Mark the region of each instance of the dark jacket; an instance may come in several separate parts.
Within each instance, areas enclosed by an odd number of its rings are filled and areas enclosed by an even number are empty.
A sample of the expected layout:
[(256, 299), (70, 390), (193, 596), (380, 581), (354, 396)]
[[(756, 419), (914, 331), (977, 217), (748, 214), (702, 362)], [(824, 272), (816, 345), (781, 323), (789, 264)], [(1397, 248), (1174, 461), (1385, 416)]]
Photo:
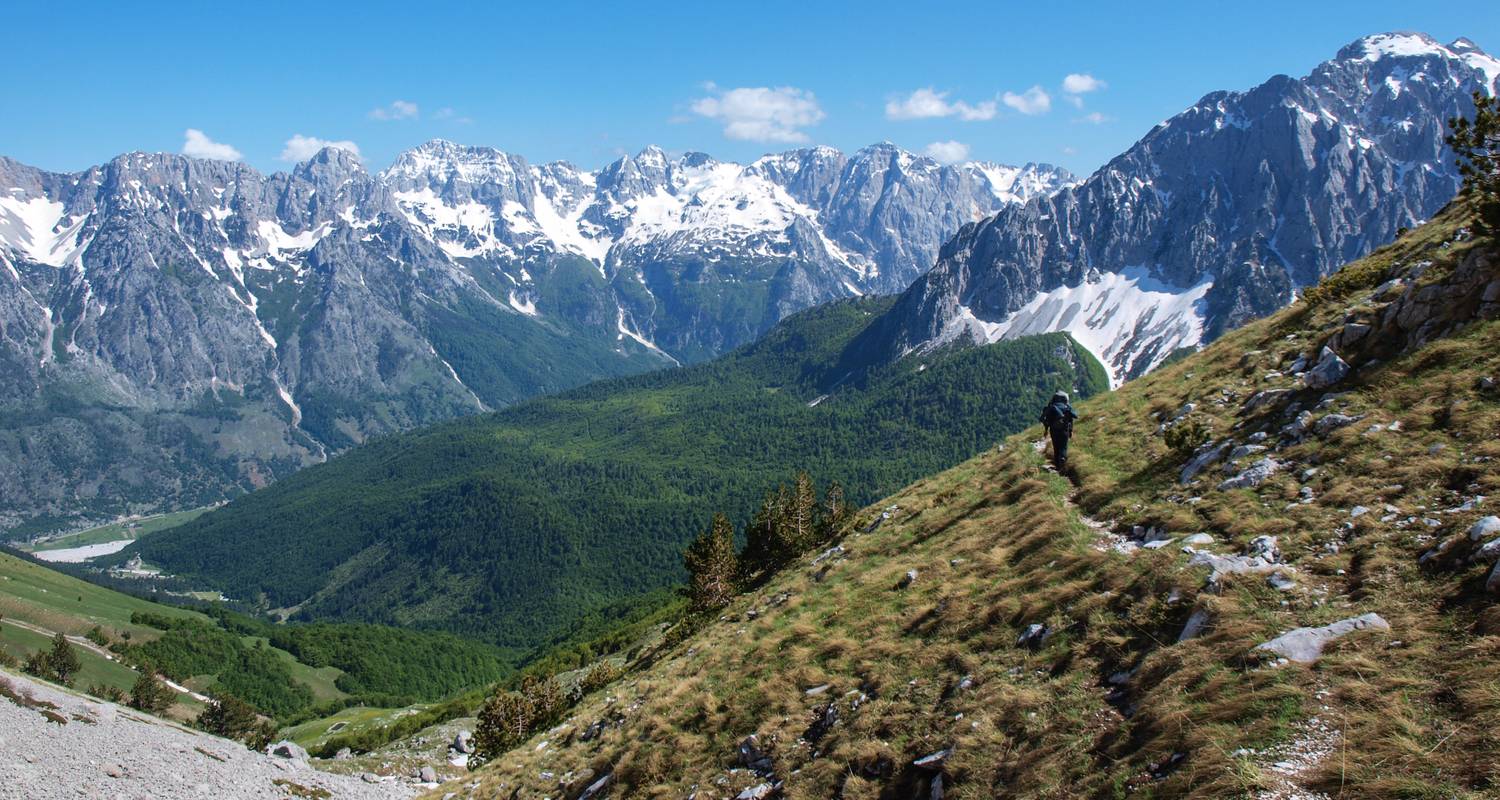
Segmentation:
[(1040, 420), (1049, 433), (1066, 435), (1071, 435), (1073, 420), (1078, 419), (1077, 415), (1073, 410), (1065, 395), (1054, 396), (1050, 403), (1043, 409)]

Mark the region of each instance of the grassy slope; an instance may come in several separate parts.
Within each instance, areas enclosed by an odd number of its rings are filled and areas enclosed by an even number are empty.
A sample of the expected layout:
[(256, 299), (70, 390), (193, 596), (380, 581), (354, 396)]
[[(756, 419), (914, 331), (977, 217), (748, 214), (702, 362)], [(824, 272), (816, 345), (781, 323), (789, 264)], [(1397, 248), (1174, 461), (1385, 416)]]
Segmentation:
[[(193, 611), (146, 600), (96, 585), (4, 553), (0, 557), (0, 647), (22, 660), (36, 650), (50, 645), (51, 634), (62, 632), (75, 640), (75, 648), (83, 667), (73, 685), (83, 690), (96, 683), (112, 685), (128, 691), (138, 675), (130, 666), (108, 659), (77, 640), (97, 624), (114, 640), (128, 633), (134, 643), (148, 642), (161, 634), (156, 628), (130, 622), (132, 614), (145, 613), (210, 622), (206, 616)], [(294, 678), (309, 685), (318, 703), (347, 696), (333, 685), (341, 671), (331, 667), (316, 668), (303, 664), (289, 653), (272, 648), (286, 662)], [(201, 709), (203, 703), (182, 694), (174, 715), (182, 719)], [(187, 687), (200, 692), (213, 685), (215, 676), (203, 675), (186, 682)], [(257, 637), (244, 637), (252, 646)]]
[(864, 501), (968, 456), (1029, 422), (1042, 396), (1061, 386), (1087, 390), (1106, 385), (1099, 365), (1060, 334), (931, 357), (924, 371), (909, 365), (872, 377), (863, 392), (848, 386), (819, 403), (840, 349), (889, 300), (863, 300), (832, 304), (794, 317), (758, 343), (709, 364), (592, 385), (486, 416), (378, 441), (136, 545), (148, 561), (248, 600), (264, 596), (269, 606), (299, 606), (304, 615), (440, 628), (478, 635), (524, 653), (593, 609), (679, 581), (681, 547), (716, 509), (744, 519), (766, 489), (806, 468), (823, 481), (837, 479)]
[[(105, 657), (80, 641), (81, 636), (97, 625), (116, 636), (129, 632), (135, 642), (149, 640), (159, 633), (155, 629), (129, 622), (133, 612), (149, 612), (174, 616), (202, 617), (194, 612), (154, 603), (97, 586), (4, 553), (0, 553), (0, 638), (0, 647), (21, 661), (37, 650), (50, 647), (52, 635), (60, 631), (72, 638), (82, 669), (73, 684), (82, 690), (96, 684), (113, 686), (129, 692), (138, 674), (130, 667)], [(187, 695), (179, 695), (179, 701), (170, 714), (179, 718), (187, 718), (203, 708), (201, 703)]]
[[(1219, 469), (1189, 488), (1175, 482), (1184, 458), (1165, 447), (1156, 416), (1195, 401), (1192, 417), (1219, 437), (1281, 427), (1286, 418), (1240, 418), (1243, 402), (1256, 390), (1293, 385), (1273, 372), (1343, 324), (1343, 301), (1312, 309), (1300, 305), (1230, 334), (1204, 352), (1082, 405), (1074, 452), (1078, 486), (1044, 468), (1035, 427), (955, 468), (916, 483), (877, 504), (901, 509), (876, 532), (846, 537), (846, 553), (819, 582), (802, 566), (732, 604), (718, 622), (578, 706), (566, 723), (492, 762), (471, 794), (484, 797), (570, 796), (605, 772), (612, 772), (617, 796), (726, 798), (759, 780), (737, 767), (737, 743), (755, 732), (792, 797), (925, 797), (927, 778), (912, 761), (950, 746), (948, 797), (1252, 796), (1294, 784), (1348, 797), (1493, 797), (1500, 787), (1494, 731), (1500, 717), (1500, 613), (1483, 592), (1483, 567), (1420, 571), (1416, 560), (1433, 542), (1461, 536), (1481, 511), (1438, 513), (1475, 494), (1500, 495), (1500, 397), (1474, 389), (1478, 375), (1500, 376), (1500, 322), (1490, 321), (1358, 374), (1338, 409), (1366, 420), (1275, 454), (1295, 464), (1255, 490), (1218, 491)], [(1205, 576), (1176, 546), (1128, 555), (1112, 550), (1092, 518), (1120, 532), (1137, 523), (1163, 525), (1175, 536), (1209, 531), (1219, 553), (1238, 553), (1257, 534), (1276, 534), (1301, 586), (1283, 595), (1258, 576), (1229, 576), (1218, 596), (1203, 591)], [(1316, 665), (1270, 668), (1251, 654), (1252, 647), (1296, 626), (1318, 625), (1368, 612), (1384, 614), (1393, 631), (1351, 635), (1330, 646)], [(1366, 295), (1391, 266), (1433, 259), (1424, 281), (1439, 281), (1467, 245), (1441, 246), (1460, 220), (1453, 210), (1344, 273)], [(803, 741), (814, 716), (832, 700), (841, 720), (816, 746)], [(1269, 767), (1289, 754), (1315, 754), (1331, 750), (1289, 780)], [(1178, 643), (1187, 616), (1200, 605), (1213, 615), (1205, 635)], [(1035, 622), (1057, 631), (1036, 651), (1016, 645), (1018, 634)], [(1316, 462), (1312, 503), (1285, 508), (1298, 494), (1300, 473)], [(579, 734), (598, 719), (617, 726), (586, 743)], [(1437, 518), (1440, 528), (1397, 524), (1411, 516)], [(1400, 432), (1367, 433), (1371, 424), (1401, 421)], [(1345, 526), (1356, 503), (1378, 509)], [(1122, 691), (1111, 698), (1108, 678), (1124, 672)], [(910, 588), (896, 588), (909, 568), (920, 572)], [(1384, 502), (1398, 508), (1396, 519), (1382, 522)]]

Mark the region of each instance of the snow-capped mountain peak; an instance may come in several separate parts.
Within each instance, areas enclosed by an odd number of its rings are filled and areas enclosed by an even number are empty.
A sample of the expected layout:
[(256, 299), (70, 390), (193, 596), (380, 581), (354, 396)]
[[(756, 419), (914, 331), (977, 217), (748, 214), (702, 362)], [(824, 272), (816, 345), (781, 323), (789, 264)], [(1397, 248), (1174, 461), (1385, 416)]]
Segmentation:
[(1466, 39), (1445, 45), (1421, 33), (1385, 33), (1360, 38), (1300, 79), (1279, 75), (1247, 91), (1217, 91), (1151, 130), (1145, 137), (1078, 185), (1009, 205), (944, 246), (938, 264), (909, 288), (879, 327), (878, 341), (861, 342), (887, 361), (957, 340), (982, 342), (1016, 334), (1066, 330), (1094, 351), (1118, 382), (1152, 369), (1178, 348), (1194, 346), (1293, 300), (1294, 293), (1432, 215), (1452, 198), (1460, 182), (1444, 140), (1447, 118), (1472, 113), (1471, 92), (1496, 93), (1500, 63)]

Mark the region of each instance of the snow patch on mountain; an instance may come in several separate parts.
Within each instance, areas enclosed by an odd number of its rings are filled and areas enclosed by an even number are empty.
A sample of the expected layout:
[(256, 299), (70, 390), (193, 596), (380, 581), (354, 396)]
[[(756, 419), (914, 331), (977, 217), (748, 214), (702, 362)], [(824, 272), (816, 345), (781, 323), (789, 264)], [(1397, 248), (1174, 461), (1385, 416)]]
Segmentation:
[(1092, 353), (1108, 370), (1112, 386), (1120, 386), (1129, 376), (1151, 370), (1175, 350), (1202, 344), (1206, 311), (1203, 300), (1214, 282), (1210, 278), (1186, 289), (1157, 280), (1144, 267), (1133, 267), (1117, 272), (1093, 272), (1077, 286), (1064, 286), (1035, 295), (1027, 304), (997, 322), (986, 322), (964, 305), (936, 344), (946, 343), (965, 335), (980, 343), (1065, 331)]
[(78, 249), (77, 235), (87, 217), (66, 218), (64, 203), (39, 197), (22, 200), (13, 194), (8, 196), (0, 195), (0, 243), (36, 262), (57, 267), (63, 266)]

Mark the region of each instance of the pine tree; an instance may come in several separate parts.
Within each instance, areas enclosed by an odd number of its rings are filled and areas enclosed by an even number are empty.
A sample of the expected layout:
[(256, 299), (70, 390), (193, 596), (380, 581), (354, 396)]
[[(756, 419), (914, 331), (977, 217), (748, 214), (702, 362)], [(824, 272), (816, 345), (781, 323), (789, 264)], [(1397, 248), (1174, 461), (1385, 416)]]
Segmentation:
[(746, 529), (746, 545), (741, 561), (742, 576), (747, 580), (766, 571), (774, 570), (779, 562), (783, 523), (783, 510), (786, 497), (785, 486), (776, 493), (768, 493)]
[(820, 537), (821, 541), (826, 542), (836, 538), (848, 523), (854, 511), (848, 504), (843, 487), (839, 482), (834, 481), (829, 486), (825, 493), (821, 523), (823, 531)]
[(1468, 197), (1478, 206), (1481, 223), (1492, 230), (1500, 229), (1500, 98), (1487, 96), (1476, 90), (1473, 94), (1475, 115), (1472, 121), (1462, 117), (1451, 118), (1448, 122), (1450, 133), (1445, 141), (1456, 153), (1456, 163), (1463, 178), (1461, 194)]
[(133, 708), (155, 714), (164, 713), (171, 705), (175, 698), (171, 690), (158, 678), (151, 667), (144, 666), (130, 692), (129, 705)]
[(690, 545), (683, 556), (690, 577), (687, 593), (693, 612), (708, 612), (723, 607), (734, 597), (740, 567), (735, 553), (733, 526), (725, 515), (721, 513), (714, 516), (711, 526)]
[(786, 525), (781, 562), (785, 564), (815, 544), (818, 536), (818, 506), (816, 490), (810, 476), (805, 471), (798, 474), (791, 492), (786, 510)]
[(231, 695), (221, 694), (213, 699), (195, 721), (196, 727), (222, 737), (247, 742), (255, 736), (260, 726), (259, 718), (254, 708), (247, 703)]
[(23, 666), (23, 671), (36, 677), (52, 681), (55, 677), (52, 672), (48, 653), (39, 650), (33, 653), (28, 657)]
[(73, 680), (81, 666), (79, 659), (72, 645), (67, 640), (64, 634), (59, 632), (54, 637), (52, 646), (46, 657), (47, 663), (52, 676), (60, 683), (71, 686)]

